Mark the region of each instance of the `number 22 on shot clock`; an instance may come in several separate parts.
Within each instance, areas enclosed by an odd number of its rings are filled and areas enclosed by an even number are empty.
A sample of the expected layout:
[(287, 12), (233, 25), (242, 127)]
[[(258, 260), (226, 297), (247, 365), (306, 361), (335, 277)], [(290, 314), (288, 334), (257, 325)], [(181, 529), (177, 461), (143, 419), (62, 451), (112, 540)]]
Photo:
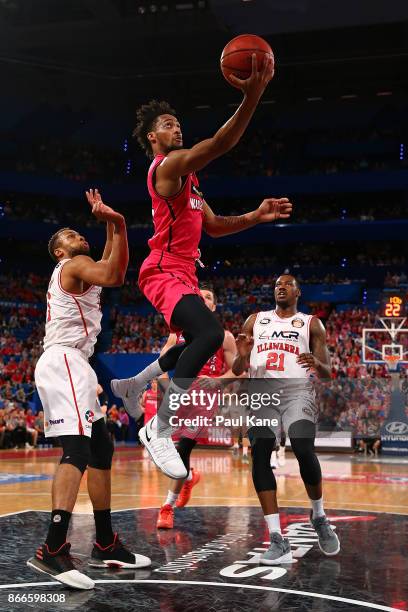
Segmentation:
[(403, 309), (403, 301), (402, 297), (396, 295), (387, 296), (384, 306), (383, 317), (400, 317)]

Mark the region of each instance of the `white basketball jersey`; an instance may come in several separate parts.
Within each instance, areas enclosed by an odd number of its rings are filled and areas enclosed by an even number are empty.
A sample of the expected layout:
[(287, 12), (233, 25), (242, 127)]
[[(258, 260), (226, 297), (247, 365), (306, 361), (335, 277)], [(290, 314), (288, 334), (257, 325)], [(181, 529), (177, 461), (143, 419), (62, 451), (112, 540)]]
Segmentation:
[(51, 277), (47, 293), (47, 307), (44, 344), (45, 350), (54, 345), (61, 345), (76, 348), (82, 351), (85, 357), (89, 358), (93, 353), (97, 337), (101, 329), (101, 321), (102, 315), (100, 304), (101, 287), (91, 286), (81, 294), (70, 294), (61, 287), (61, 271), (69, 259), (64, 259), (57, 264)]
[(310, 353), (309, 341), (310, 325), (313, 315), (309, 315), (299, 312), (288, 318), (280, 318), (273, 309), (272, 311), (258, 312), (254, 325), (253, 332), (254, 344), (250, 357), (250, 378), (310, 378), (311, 371), (301, 367), (296, 361), (297, 357), (302, 353)]

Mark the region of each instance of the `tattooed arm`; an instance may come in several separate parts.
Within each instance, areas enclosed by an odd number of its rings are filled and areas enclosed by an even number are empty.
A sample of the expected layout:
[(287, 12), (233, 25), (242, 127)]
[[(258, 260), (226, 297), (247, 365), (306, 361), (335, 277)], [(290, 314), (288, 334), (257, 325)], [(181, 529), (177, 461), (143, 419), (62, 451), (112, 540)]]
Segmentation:
[(206, 233), (215, 238), (236, 233), (254, 226), (260, 223), (270, 222), (279, 219), (285, 219), (289, 218), (292, 211), (292, 205), (288, 198), (282, 198), (278, 199), (272, 198), (266, 198), (256, 210), (237, 216), (219, 216), (215, 214), (207, 203), (204, 204), (204, 222), (203, 226)]

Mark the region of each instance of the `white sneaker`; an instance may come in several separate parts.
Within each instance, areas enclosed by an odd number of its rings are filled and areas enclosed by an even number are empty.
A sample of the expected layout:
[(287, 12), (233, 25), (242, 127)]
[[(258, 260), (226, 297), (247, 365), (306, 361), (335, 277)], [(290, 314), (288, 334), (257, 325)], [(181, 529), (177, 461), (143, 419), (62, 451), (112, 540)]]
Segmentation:
[(270, 463), (270, 467), (273, 469), (277, 469), (278, 466), (277, 461), (277, 455), (276, 451), (273, 451), (271, 455)]
[(285, 447), (280, 447), (277, 453), (278, 463), (279, 466), (281, 467), (285, 466), (286, 462), (285, 455)]
[(139, 430), (139, 438), (149, 453), (153, 461), (160, 470), (169, 477), (175, 479), (183, 479), (187, 477), (187, 471), (175, 446), (171, 438), (159, 437), (157, 429), (157, 414), (143, 427)]
[(141, 416), (142, 412), (140, 405), (140, 400), (146, 385), (135, 385), (133, 377), (126, 379), (112, 379), (110, 384), (112, 392), (115, 396), (121, 398), (124, 406), (128, 414), (136, 420)]

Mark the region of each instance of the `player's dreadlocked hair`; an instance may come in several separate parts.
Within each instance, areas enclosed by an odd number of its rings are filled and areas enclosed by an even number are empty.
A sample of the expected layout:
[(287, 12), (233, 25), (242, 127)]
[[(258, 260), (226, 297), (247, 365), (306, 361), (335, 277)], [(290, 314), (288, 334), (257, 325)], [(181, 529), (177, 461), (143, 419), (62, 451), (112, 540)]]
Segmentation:
[(133, 132), (133, 137), (137, 138), (139, 144), (146, 153), (149, 158), (153, 158), (153, 152), (150, 142), (147, 137), (147, 134), (154, 129), (155, 123), (158, 116), (165, 114), (176, 115), (175, 110), (165, 101), (152, 100), (147, 104), (143, 105), (137, 110), (136, 114), (137, 122), (136, 127)]
[(66, 227), (59, 230), (50, 237), (48, 244), (48, 251), (50, 255), (54, 262), (58, 262), (59, 261), (57, 257), (55, 255), (55, 250), (58, 248), (60, 240), (62, 233), (70, 230), (71, 229)]

